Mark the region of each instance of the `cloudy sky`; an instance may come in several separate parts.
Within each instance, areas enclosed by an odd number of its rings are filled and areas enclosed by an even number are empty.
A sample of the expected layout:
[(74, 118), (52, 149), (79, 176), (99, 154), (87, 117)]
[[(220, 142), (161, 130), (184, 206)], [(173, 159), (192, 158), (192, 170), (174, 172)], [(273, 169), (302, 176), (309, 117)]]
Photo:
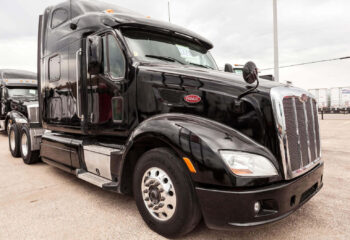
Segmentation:
[[(172, 22), (190, 29), (211, 40), (215, 46), (212, 52), (218, 64), (222, 67), (226, 63), (243, 64), (249, 60), (254, 60), (260, 69), (273, 67), (272, 0), (171, 0)], [(278, 0), (279, 20), (280, 64), (287, 65), (296, 63), (350, 56), (350, 0)], [(58, 3), (63, 0), (0, 0), (0, 68), (15, 68), (36, 71), (36, 43), (38, 15), (42, 13), (46, 6)], [(350, 59), (348, 60), (338, 61), (281, 69), (280, 75), (281, 81), (292, 81), (295, 85), (305, 88), (314, 88), (344, 86), (350, 86)], [(133, 10), (156, 19), (167, 20), (167, 0), (104, 0)], [(271, 73), (265, 70), (266, 74)]]

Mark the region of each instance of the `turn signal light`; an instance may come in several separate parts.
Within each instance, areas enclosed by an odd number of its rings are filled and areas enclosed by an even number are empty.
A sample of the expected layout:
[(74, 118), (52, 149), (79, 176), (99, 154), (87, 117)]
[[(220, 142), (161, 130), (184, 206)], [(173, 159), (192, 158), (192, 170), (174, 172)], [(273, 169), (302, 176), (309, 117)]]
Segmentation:
[(191, 173), (196, 173), (196, 171), (190, 159), (185, 157), (183, 157), (183, 159), (186, 164), (188, 168)]

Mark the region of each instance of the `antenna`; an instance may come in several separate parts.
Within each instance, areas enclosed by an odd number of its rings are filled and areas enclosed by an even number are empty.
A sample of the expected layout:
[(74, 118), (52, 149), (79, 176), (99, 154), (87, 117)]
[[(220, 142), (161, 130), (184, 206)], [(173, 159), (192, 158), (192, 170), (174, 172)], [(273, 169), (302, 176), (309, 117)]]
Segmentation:
[(70, 4), (70, 14), (69, 17), (71, 21), (72, 18), (72, 0), (69, 0)]

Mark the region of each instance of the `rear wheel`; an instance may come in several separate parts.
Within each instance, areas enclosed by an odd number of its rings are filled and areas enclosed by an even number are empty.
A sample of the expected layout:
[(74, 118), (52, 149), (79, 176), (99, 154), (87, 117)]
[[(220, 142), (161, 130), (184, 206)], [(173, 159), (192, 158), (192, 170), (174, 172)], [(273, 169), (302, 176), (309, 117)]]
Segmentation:
[(38, 151), (32, 151), (31, 146), (31, 142), (30, 131), (28, 127), (26, 126), (25, 125), (22, 129), (21, 134), (21, 144), (20, 142), (21, 148), (21, 155), (23, 160), (25, 164), (33, 164), (38, 162), (39, 160), (39, 156), (40, 152)]
[(12, 124), (10, 128), (9, 129), (8, 135), (9, 141), (9, 145), (10, 151), (13, 157), (20, 157), (20, 137), (19, 128), (17, 124)]
[(198, 224), (201, 218), (201, 215), (193, 184), (188, 171), (182, 162), (170, 149), (164, 148), (158, 148), (146, 152), (139, 160), (135, 168), (133, 179), (133, 189), (134, 195), (138, 209), (144, 220), (150, 228), (161, 235), (169, 238), (173, 238), (181, 236), (193, 230)]

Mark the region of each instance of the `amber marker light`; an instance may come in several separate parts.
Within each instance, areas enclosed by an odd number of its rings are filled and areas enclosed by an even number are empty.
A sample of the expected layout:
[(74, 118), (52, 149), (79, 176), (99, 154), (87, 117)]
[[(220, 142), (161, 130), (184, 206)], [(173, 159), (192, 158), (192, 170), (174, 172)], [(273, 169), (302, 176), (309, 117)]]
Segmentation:
[(185, 157), (183, 157), (183, 159), (186, 164), (188, 168), (191, 173), (196, 173), (196, 171), (190, 159)]
[(109, 13), (114, 13), (114, 10), (112, 9), (108, 9), (104, 12)]

